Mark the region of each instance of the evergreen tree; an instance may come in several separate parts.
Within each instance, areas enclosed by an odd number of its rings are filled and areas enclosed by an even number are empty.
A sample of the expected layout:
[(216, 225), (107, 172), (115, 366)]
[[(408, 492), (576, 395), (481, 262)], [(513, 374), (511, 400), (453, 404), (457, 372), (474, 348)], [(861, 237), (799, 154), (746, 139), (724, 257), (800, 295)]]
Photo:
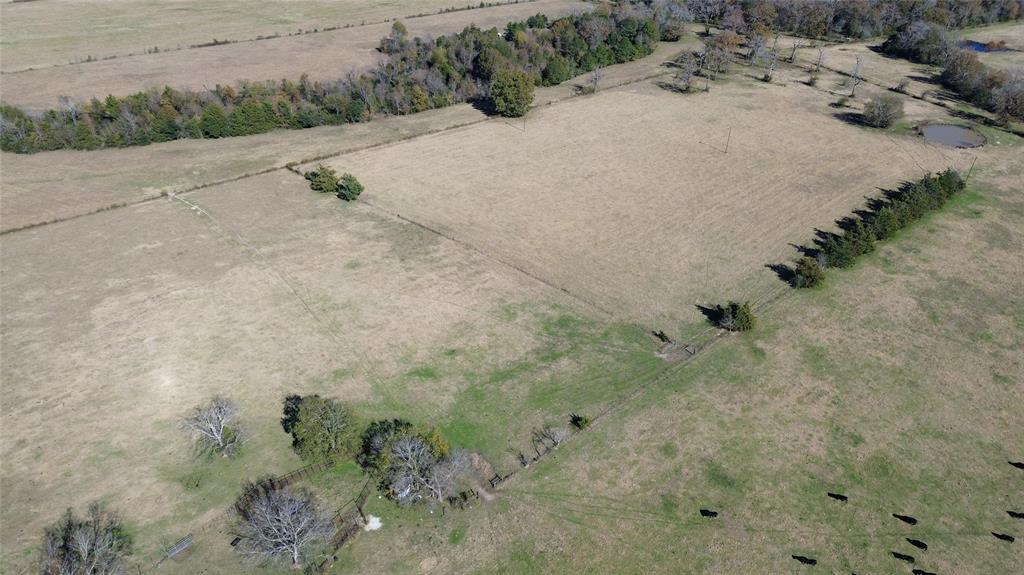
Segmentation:
[(199, 121), (199, 127), (204, 136), (208, 138), (219, 138), (228, 136), (228, 120), (223, 108), (220, 104), (213, 103), (204, 108)]

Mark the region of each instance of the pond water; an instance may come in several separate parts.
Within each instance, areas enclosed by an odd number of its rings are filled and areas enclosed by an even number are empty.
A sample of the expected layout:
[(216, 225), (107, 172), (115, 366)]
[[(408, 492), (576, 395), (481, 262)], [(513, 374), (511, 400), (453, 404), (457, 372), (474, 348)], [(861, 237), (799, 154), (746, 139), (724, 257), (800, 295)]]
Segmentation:
[(921, 134), (928, 141), (942, 144), (959, 148), (972, 148), (982, 146), (985, 142), (985, 138), (980, 134), (972, 129), (954, 125), (946, 124), (929, 124), (920, 127)]
[(1009, 51), (1011, 50), (1004, 45), (993, 45), (971, 40), (965, 40), (961, 42), (961, 47), (976, 52), (996, 52)]

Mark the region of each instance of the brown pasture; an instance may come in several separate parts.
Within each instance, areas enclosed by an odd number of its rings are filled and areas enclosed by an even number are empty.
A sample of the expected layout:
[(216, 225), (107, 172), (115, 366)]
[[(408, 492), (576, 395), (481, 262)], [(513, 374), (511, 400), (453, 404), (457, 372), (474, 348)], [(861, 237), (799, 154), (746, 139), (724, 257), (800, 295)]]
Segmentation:
[[(678, 94), (665, 76), (569, 99), (569, 85), (539, 91), (539, 106), (524, 120), (484, 119), (469, 106), (351, 126), (96, 152), (3, 156), (2, 229), (67, 219), (0, 235), (0, 369), (2, 376), (0, 571), (28, 566), (41, 529), (65, 508), (98, 499), (113, 503), (137, 533), (138, 559), (157, 558), (161, 547), (191, 530), (221, 563), (168, 565), (170, 571), (239, 569), (223, 517), (241, 479), (299, 467), (277, 423), (282, 395), (324, 393), (370, 406), (387, 405), (395, 378), (445, 349), (475, 349), (487, 367), (514, 365), (544, 337), (538, 328), (508, 309), (553, 306), (596, 321), (634, 322), (678, 334), (702, 324), (694, 305), (735, 298), (764, 301), (786, 290), (764, 265), (793, 258), (793, 248), (879, 191), (930, 170), (970, 166), (973, 154), (929, 145), (914, 137), (853, 125), (862, 97), (845, 109), (833, 109), (830, 88), (804, 86), (802, 70), (782, 69), (773, 85), (753, 81), (757, 69), (741, 67), (706, 93)], [(976, 463), (978, 443), (991, 455), (1019, 430), (1010, 414), (1021, 395), (1003, 380), (1019, 376), (1019, 319), (1011, 286), (1019, 285), (1019, 147), (976, 150), (984, 183), (997, 189), (999, 201), (964, 213), (964, 222), (915, 229), (912, 241), (887, 247), (875, 262), (838, 276), (839, 291), (791, 295), (763, 316), (769, 329), (713, 347), (694, 379), (670, 380), (537, 467), (477, 515), (448, 519), (385, 520), (386, 529), (347, 549), (350, 571), (461, 572), (511, 565), (514, 573), (544, 552), (538, 570), (612, 572), (625, 565), (656, 572), (784, 570), (793, 566), (784, 552), (805, 540), (768, 535), (769, 530), (814, 531), (806, 540), (828, 549), (826, 517), (799, 513), (805, 486), (844, 478), (829, 466), (837, 428), (867, 437), (870, 449), (840, 451), (857, 465), (877, 455), (898, 463), (910, 453), (931, 478), (962, 472), (935, 453)], [(251, 443), (240, 461), (218, 464), (206, 491), (190, 492), (184, 474), (195, 465), (175, 421), (191, 406), (214, 394), (235, 397), (251, 427)], [(642, 522), (668, 500), (703, 505), (704, 488), (737, 511), (722, 531), (674, 532), (675, 515), (647, 530)], [(855, 357), (869, 365), (903, 362), (915, 371), (898, 397), (920, 424), (951, 441), (913, 438), (914, 427), (885, 399), (893, 384), (889, 372), (872, 372), (867, 382), (855, 365), (817, 374), (817, 348), (826, 345), (828, 357)], [(359, 177), (368, 191), (353, 205), (315, 194), (284, 163), (340, 153), (323, 161)], [(469, 380), (443, 376), (404, 387), (443, 414)], [(703, 476), (708, 461), (722, 461), (766, 506), (748, 506)], [(656, 58), (610, 69), (607, 85), (667, 72), (657, 60), (679, 49), (665, 43)], [(501, 405), (513, 434), (528, 433), (536, 407)], [(446, 537), (455, 523), (470, 526), (463, 547), (436, 554), (437, 536)], [(948, 119), (945, 110), (908, 98), (911, 119)], [(987, 504), (998, 497), (987, 475), (971, 484)], [(963, 546), (940, 552), (940, 565), (955, 573)], [(541, 503), (528, 489), (564, 499), (560, 504)], [(923, 385), (929, 399), (915, 403), (912, 384)], [(910, 500), (929, 506), (928, 493), (911, 492)], [(847, 545), (834, 554), (865, 552)], [(864, 86), (865, 98), (883, 88)]]
[(672, 329), (700, 318), (696, 305), (723, 298), (753, 299), (778, 282), (764, 264), (792, 258), (792, 245), (811, 241), (815, 227), (825, 228), (878, 192), (876, 186), (893, 186), (923, 173), (952, 166), (965, 168), (970, 159), (956, 150), (929, 145), (919, 139), (869, 131), (838, 118), (826, 95), (795, 82), (783, 86), (737, 79), (706, 93), (681, 95), (645, 81), (537, 110), (525, 121), (487, 122), (386, 147), (341, 155), (329, 164), (358, 176), (367, 188), (365, 200), (481, 248), (548, 280), (621, 319)]
[(4, 42), (3, 73), (83, 61), (88, 57), (100, 59), (138, 54), (157, 48), (161, 51), (172, 51), (216, 40), (247, 41), (261, 36), (284, 35), (333, 27), (356, 26), (437, 13), (452, 8), (477, 8), (478, 3), (449, 0), (400, 0), (385, 2), (370, 0), (293, 0), (286, 3), (251, 0), (236, 2), (221, 0), (201, 2), (193, 0), (48, 0), (44, 2), (4, 2), (0, 7), (3, 16), (0, 25)]
[[(383, 57), (376, 50), (382, 37), (389, 35), (392, 23), (381, 23), (303, 35), (177, 51), (148, 54), (5, 74), (3, 80), (3, 101), (30, 109), (43, 109), (55, 106), (61, 95), (80, 101), (112, 94), (121, 95), (153, 87), (169, 86), (196, 89), (243, 80), (265, 80), (296, 79), (305, 72), (314, 80), (341, 79), (348, 71), (362, 69), (373, 65)], [(508, 22), (523, 19), (540, 11), (553, 17), (588, 9), (588, 5), (576, 0), (539, 0), (531, 2), (427, 16), (405, 21), (412, 36), (436, 36), (459, 31), (472, 23), (485, 28), (502, 27)]]

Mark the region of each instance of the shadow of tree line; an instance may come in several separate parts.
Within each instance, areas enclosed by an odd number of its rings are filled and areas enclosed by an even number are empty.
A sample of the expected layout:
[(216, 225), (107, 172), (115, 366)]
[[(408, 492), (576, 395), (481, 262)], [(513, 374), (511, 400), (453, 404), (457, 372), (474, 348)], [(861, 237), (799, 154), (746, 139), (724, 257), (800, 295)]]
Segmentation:
[[(877, 197), (865, 196), (865, 207), (854, 210), (852, 214), (833, 221), (841, 232), (847, 232), (855, 228), (859, 224), (870, 227), (873, 223), (879, 211), (887, 207), (892, 207), (898, 199), (904, 196), (916, 182), (904, 181), (895, 189), (887, 189), (879, 188), (881, 195)], [(801, 257), (807, 257), (818, 260), (824, 255), (824, 247), (831, 241), (836, 241), (841, 239), (844, 234), (825, 230), (815, 227), (813, 237), (810, 243), (805, 245), (789, 244)], [(797, 276), (795, 268), (791, 265), (783, 263), (769, 263), (764, 266), (774, 272), (779, 279), (792, 287), (798, 287), (796, 283)], [(701, 309), (710, 320), (708, 313)], [(709, 309), (710, 313), (718, 310)]]

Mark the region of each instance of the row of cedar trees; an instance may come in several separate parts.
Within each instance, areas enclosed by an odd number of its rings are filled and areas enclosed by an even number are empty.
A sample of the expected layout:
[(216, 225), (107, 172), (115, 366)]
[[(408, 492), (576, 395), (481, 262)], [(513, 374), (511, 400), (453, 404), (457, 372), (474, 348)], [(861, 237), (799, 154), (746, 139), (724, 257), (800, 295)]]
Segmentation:
[(304, 75), (297, 81), (242, 82), (202, 91), (180, 90), (168, 87), (78, 104), (62, 98), (60, 108), (33, 115), (8, 105), (0, 106), (0, 149), (24, 153), (60, 149), (91, 149), (140, 145), (183, 138), (216, 138), (256, 134), (279, 128), (299, 128), (367, 121), (379, 114), (408, 114), (489, 96), (491, 82), (500, 71), (510, 70), (525, 74), (536, 84), (558, 84), (581, 72), (650, 55), (661, 36), (652, 10), (626, 6), (566, 17), (550, 22), (542, 14), (508, 26), (509, 38), (496, 29), (484, 30), (471, 26), (456, 34), (432, 39), (410, 38), (404, 26), (396, 21), (391, 34), (380, 43), (388, 59), (370, 71), (327, 82), (312, 82)]
[(939, 78), (944, 85), (959, 94), (961, 98), (978, 106), (996, 113), (1002, 122), (1008, 123), (1012, 120), (1024, 121), (1024, 72), (990, 68), (982, 63), (975, 52), (961, 48), (960, 40), (954, 33), (938, 24), (921, 21), (915, 21), (895, 32), (881, 46), (885, 53), (925, 64), (942, 66), (943, 70)]
[(797, 262), (792, 280), (794, 287), (813, 287), (824, 279), (825, 269), (829, 267), (844, 268), (852, 266), (859, 257), (875, 250), (875, 242), (890, 239), (900, 230), (932, 211), (940, 209), (947, 201), (965, 188), (965, 180), (953, 168), (936, 175), (927, 175), (919, 181), (907, 184), (883, 198), (872, 200), (866, 213), (859, 217), (847, 218), (839, 223), (845, 230), (838, 234), (828, 234), (819, 244), (816, 257), (805, 256)]

